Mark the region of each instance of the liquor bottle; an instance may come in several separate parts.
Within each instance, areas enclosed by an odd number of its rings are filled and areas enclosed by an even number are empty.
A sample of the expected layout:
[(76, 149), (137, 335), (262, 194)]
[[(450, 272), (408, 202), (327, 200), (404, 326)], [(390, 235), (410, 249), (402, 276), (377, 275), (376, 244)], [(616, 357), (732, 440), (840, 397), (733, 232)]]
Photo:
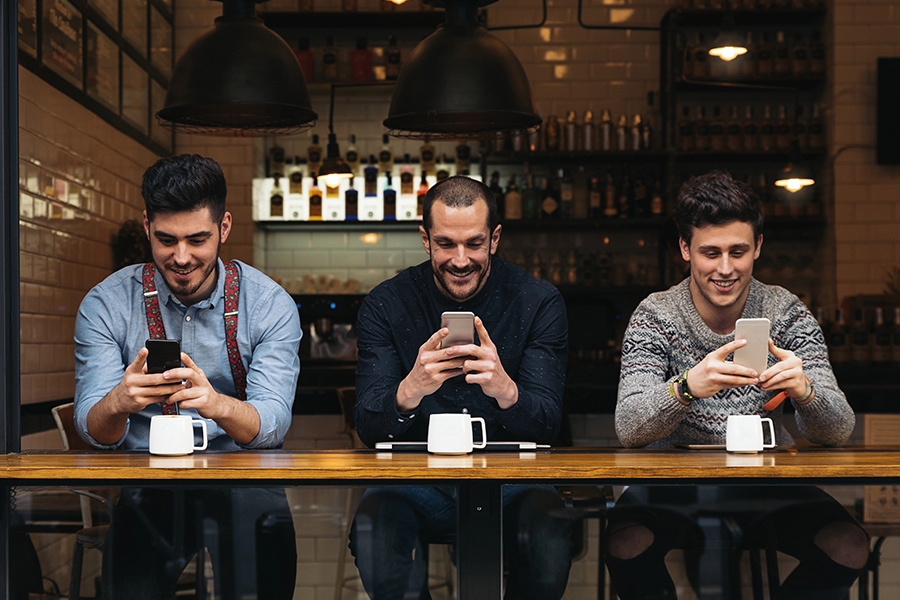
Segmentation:
[(678, 137), (677, 144), (679, 152), (686, 153), (694, 150), (694, 138), (695, 134), (694, 129), (694, 122), (690, 115), (690, 107), (685, 105), (682, 108), (682, 114), (678, 122)]
[(634, 217), (639, 218), (643, 218), (649, 216), (650, 212), (650, 198), (645, 184), (641, 176), (639, 175), (634, 178), (632, 189), (632, 212)]
[(779, 30), (776, 34), (776, 40), (774, 48), (773, 63), (773, 73), (776, 78), (785, 78), (791, 76), (791, 56), (790, 49), (786, 41), (784, 32)]
[(726, 149), (730, 152), (740, 152), (743, 148), (743, 130), (742, 123), (739, 117), (737, 105), (731, 105), (728, 119), (725, 126), (725, 141)]
[(892, 342), (891, 361), (896, 364), (900, 364), (900, 306), (894, 306), (894, 314), (892, 328)]
[(322, 192), (318, 185), (318, 178), (313, 175), (312, 182), (309, 192), (309, 221), (322, 221)]
[(500, 184), (500, 171), (494, 170), (491, 175), (488, 186), (494, 196), (496, 205), (497, 207), (498, 215), (504, 215), (504, 193), (501, 185)]
[(628, 149), (627, 138), (628, 123), (626, 115), (623, 114), (618, 117), (616, 125), (616, 145), (615, 150), (624, 151)]
[(758, 60), (757, 53), (757, 49), (752, 32), (747, 31), (745, 44), (747, 51), (743, 56), (739, 57), (740, 65), (740, 78), (747, 80), (754, 80), (757, 76), (757, 64)]
[(648, 118), (644, 119), (640, 126), (640, 134), (641, 140), (639, 149), (644, 150), (652, 150), (654, 142), (654, 128), (651, 122), (652, 115), (648, 115)]
[(307, 150), (307, 154), (308, 168), (310, 176), (313, 177), (317, 175), (321, 166), (322, 160), (322, 149), (319, 143), (319, 134), (313, 134), (311, 143)]
[(467, 143), (463, 142), (456, 146), (456, 175), (469, 175), (471, 152), (470, 146)]
[(875, 319), (874, 326), (870, 339), (871, 346), (870, 351), (871, 362), (880, 365), (885, 365), (891, 361), (891, 352), (892, 338), (890, 325), (886, 323), (883, 314), (883, 308), (879, 306), (875, 308)]
[(779, 105), (778, 110), (778, 119), (775, 125), (775, 146), (776, 150), (786, 152), (790, 150), (791, 146), (792, 123), (788, 118), (785, 105)]
[(745, 106), (745, 114), (742, 126), (741, 139), (743, 152), (756, 152), (759, 150), (758, 125), (754, 115), (753, 107), (750, 105)]
[(825, 142), (824, 121), (821, 114), (821, 108), (818, 103), (814, 103), (812, 107), (812, 114), (807, 125), (807, 146), (810, 151), (820, 151), (824, 149)]
[(372, 80), (372, 51), (367, 48), (367, 40), (363, 35), (356, 38), (356, 48), (350, 52), (351, 80), (357, 82), (366, 82)]
[(446, 155), (442, 153), (440, 161), (435, 166), (436, 179), (438, 182), (442, 181), (450, 176), (449, 166)]
[(419, 156), (420, 160), (420, 165), (423, 171), (427, 175), (435, 175), (435, 146), (430, 141), (427, 135), (424, 141), (420, 148)]
[(759, 127), (758, 143), (760, 152), (772, 152), (775, 148), (775, 124), (771, 116), (771, 110), (769, 105), (765, 105), (763, 111), (763, 116), (760, 122)]
[(691, 75), (694, 79), (701, 80), (708, 79), (710, 75), (710, 64), (708, 51), (709, 49), (705, 40), (705, 36), (703, 32), (698, 32), (696, 41), (692, 49), (692, 64), (693, 70)]
[(835, 319), (829, 328), (828, 333), (827, 345), (831, 362), (835, 364), (845, 363), (850, 361), (850, 338), (844, 318), (842, 309), (838, 308), (835, 312)]
[(370, 155), (368, 163), (363, 169), (364, 177), (364, 196), (369, 197), (373, 197), (377, 196), (377, 182), (379, 170), (374, 155)]
[(795, 116), (792, 125), (792, 141), (796, 139), (802, 149), (808, 149), (808, 119), (804, 116), (803, 105), (797, 104), (795, 108)]
[(611, 171), (607, 170), (604, 190), (603, 215), (606, 218), (613, 218), (618, 216), (618, 197), (614, 178)]
[(791, 65), (791, 73), (793, 77), (806, 77), (809, 73), (809, 47), (805, 40), (802, 32), (796, 32), (790, 51)]
[(323, 51), (322, 62), (322, 80), (332, 82), (337, 81), (339, 77), (338, 73), (339, 69), (337, 49), (335, 46), (333, 36), (328, 36), (326, 46)]
[(325, 192), (322, 201), (322, 219), (333, 221), (346, 219), (344, 200), (341, 195), (341, 178), (335, 178), (323, 177), (324, 187)]
[(302, 194), (303, 182), (303, 170), (297, 165), (288, 176), (288, 194)]
[(417, 197), (417, 218), (422, 219), (423, 213), (424, 199), (429, 189), (428, 175), (425, 169), (423, 167), (421, 174), (419, 187), (416, 193)]
[(599, 178), (595, 176), (590, 178), (588, 193), (589, 213), (591, 219), (600, 219), (603, 215), (603, 210), (602, 193)]
[(345, 156), (345, 160), (354, 175), (358, 175), (360, 167), (360, 159), (359, 152), (356, 146), (356, 138), (355, 134), (350, 134), (349, 142)]
[(630, 146), (628, 149), (635, 151), (642, 150), (643, 118), (641, 114), (637, 113), (633, 115), (632, 124), (630, 130)]
[(392, 183), (391, 171), (384, 171), (385, 181), (385, 188), (382, 195), (383, 201), (383, 219), (387, 221), (395, 221), (396, 219), (397, 192), (391, 187)]
[(315, 81), (315, 74), (314, 63), (315, 65), (314, 53), (310, 49), (309, 37), (299, 37), (298, 46), (294, 53), (301, 67), (301, 69), (307, 82)]
[(516, 185), (515, 175), (510, 174), (508, 183), (504, 198), (504, 218), (507, 220), (520, 220), (523, 216), (523, 198)]
[(863, 364), (868, 362), (870, 358), (870, 332), (865, 320), (865, 310), (862, 308), (856, 308), (854, 314), (854, 322), (851, 334), (851, 361), (857, 364)]
[(661, 189), (660, 179), (656, 178), (653, 185), (653, 189), (651, 193), (650, 207), (650, 211), (653, 216), (661, 216), (665, 214), (665, 204)]
[(495, 131), (492, 146), (492, 153), (495, 155), (504, 155), (506, 152), (507, 140), (506, 131)]
[(565, 219), (571, 219), (574, 212), (574, 182), (565, 169), (558, 169), (559, 203), (559, 217)]
[(526, 137), (524, 133), (521, 129), (517, 129), (512, 131), (510, 138), (511, 151), (514, 153), (522, 153), (524, 146), (524, 141)]
[(820, 31), (812, 31), (809, 46), (809, 55), (808, 70), (810, 74), (820, 76), (825, 73), (826, 65), (826, 53), (825, 48)]
[(549, 151), (557, 151), (560, 147), (560, 130), (558, 118), (552, 114), (548, 116), (543, 128), (544, 132), (544, 148)]
[(345, 219), (349, 221), (358, 221), (359, 197), (359, 193), (355, 186), (355, 177), (351, 177), (348, 188), (345, 192)]
[(281, 184), (281, 179), (276, 176), (270, 197), (269, 204), (269, 216), (272, 218), (284, 218), (284, 196)]
[(405, 195), (410, 195), (414, 193), (414, 168), (410, 161), (410, 156), (407, 152), (403, 158), (403, 162), (399, 168), (400, 180), (400, 194)]
[[(389, 81), (395, 81), (399, 74), (401, 63), (401, 51), (397, 44), (397, 38), (392, 35), (388, 37), (388, 45), (385, 51), (385, 79)], [(382, 2), (383, 5), (389, 2)]]
[(576, 111), (572, 110), (568, 110), (566, 115), (566, 119), (564, 129), (564, 149), (571, 152), (579, 149), (578, 143), (579, 141), (579, 125), (577, 121)]
[(600, 133), (600, 149), (606, 151), (612, 150), (612, 119), (610, 109), (604, 109), (601, 114)]
[(584, 121), (582, 126), (581, 149), (588, 151), (593, 151), (597, 149), (597, 144), (595, 138), (597, 133), (597, 129), (593, 122), (593, 112), (590, 110), (586, 110), (584, 116)]
[(392, 151), (390, 146), (388, 134), (382, 134), (382, 147), (378, 156), (378, 168), (381, 173), (392, 173), (393, 171), (394, 160)]
[(774, 74), (774, 49), (770, 41), (767, 33), (763, 31), (761, 40), (757, 48), (757, 74), (759, 79), (771, 79)]
[(699, 152), (708, 152), (710, 149), (710, 124), (706, 117), (705, 107), (701, 105), (697, 107), (697, 117), (694, 126), (694, 149)]
[(525, 182), (522, 191), (522, 207), (524, 219), (536, 219), (540, 217), (540, 191), (534, 186), (533, 177), (526, 163), (525, 168)]
[(709, 127), (709, 147), (710, 151), (717, 153), (723, 152), (726, 148), (726, 123), (723, 117), (720, 106), (714, 106), (712, 116)]
[(269, 148), (267, 155), (267, 170), (266, 168), (267, 177), (272, 177), (276, 178), (283, 177), (285, 173), (284, 165), (285, 161), (285, 149), (275, 144)]
[(630, 178), (627, 171), (623, 171), (618, 188), (617, 210), (619, 218), (628, 218), (634, 216), (634, 207), (632, 194), (633, 192)]
[(558, 219), (560, 216), (560, 208), (559, 191), (552, 177), (545, 177), (542, 181), (540, 196), (541, 197), (540, 206), (542, 219)]
[(573, 192), (574, 196), (572, 214), (572, 218), (583, 220), (589, 218), (589, 186), (587, 174), (583, 165), (579, 165), (574, 178), (573, 187)]

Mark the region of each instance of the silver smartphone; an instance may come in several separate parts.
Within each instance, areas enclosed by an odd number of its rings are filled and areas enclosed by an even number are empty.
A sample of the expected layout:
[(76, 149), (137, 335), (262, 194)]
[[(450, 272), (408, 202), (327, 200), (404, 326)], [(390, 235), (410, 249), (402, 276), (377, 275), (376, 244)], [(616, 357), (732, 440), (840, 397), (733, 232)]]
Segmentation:
[(735, 340), (742, 339), (747, 340), (747, 345), (734, 351), (734, 363), (754, 369), (759, 375), (767, 369), (768, 355), (768, 342), (770, 331), (770, 321), (766, 318), (743, 318), (736, 321), (735, 330)]
[(449, 335), (441, 341), (441, 347), (445, 348), (450, 346), (470, 344), (474, 343), (474, 313), (467, 311), (444, 311), (441, 316), (441, 328), (445, 327), (449, 329)]

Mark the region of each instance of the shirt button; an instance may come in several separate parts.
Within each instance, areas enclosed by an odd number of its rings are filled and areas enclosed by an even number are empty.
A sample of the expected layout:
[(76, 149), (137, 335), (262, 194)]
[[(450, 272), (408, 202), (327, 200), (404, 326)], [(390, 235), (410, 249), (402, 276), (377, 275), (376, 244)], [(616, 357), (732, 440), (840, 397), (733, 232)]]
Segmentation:
[(463, 414), (467, 414), (468, 412), (469, 411), (465, 408), (463, 408), (462, 411)]
[(403, 423), (404, 421), (404, 419), (402, 418), (398, 418), (398, 422)]
[(185, 317), (185, 320), (189, 322), (191, 321), (191, 316), (189, 315)]
[(412, 419), (416, 417), (415, 416), (417, 415), (413, 414), (408, 418)]
[(394, 437), (392, 434), (388, 434), (388, 438), (391, 439), (395, 438)]

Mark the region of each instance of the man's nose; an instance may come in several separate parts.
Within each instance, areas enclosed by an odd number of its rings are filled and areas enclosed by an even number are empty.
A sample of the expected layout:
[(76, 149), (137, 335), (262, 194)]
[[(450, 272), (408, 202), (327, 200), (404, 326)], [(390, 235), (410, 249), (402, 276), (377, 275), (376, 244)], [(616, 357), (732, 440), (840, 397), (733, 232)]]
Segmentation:
[(181, 264), (185, 264), (190, 262), (190, 252), (187, 243), (176, 243), (173, 259), (176, 263)]

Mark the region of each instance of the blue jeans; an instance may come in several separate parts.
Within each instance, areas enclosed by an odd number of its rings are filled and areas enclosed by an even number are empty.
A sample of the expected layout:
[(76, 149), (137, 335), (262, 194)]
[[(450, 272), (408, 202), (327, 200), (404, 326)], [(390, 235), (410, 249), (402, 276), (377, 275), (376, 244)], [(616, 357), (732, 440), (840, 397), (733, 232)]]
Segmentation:
[[(456, 532), (457, 520), (456, 488), (422, 487), (379, 487), (367, 490), (360, 503), (351, 529), (349, 545), (366, 591), (372, 600), (429, 600), (425, 566), (416, 558), (421, 557), (420, 544), (429, 540), (442, 540)], [(503, 486), (503, 543), (508, 552), (508, 573), (505, 596), (507, 600), (526, 598), (557, 599), (563, 597), (571, 564), (572, 542), (571, 522), (562, 499), (552, 486)]]

